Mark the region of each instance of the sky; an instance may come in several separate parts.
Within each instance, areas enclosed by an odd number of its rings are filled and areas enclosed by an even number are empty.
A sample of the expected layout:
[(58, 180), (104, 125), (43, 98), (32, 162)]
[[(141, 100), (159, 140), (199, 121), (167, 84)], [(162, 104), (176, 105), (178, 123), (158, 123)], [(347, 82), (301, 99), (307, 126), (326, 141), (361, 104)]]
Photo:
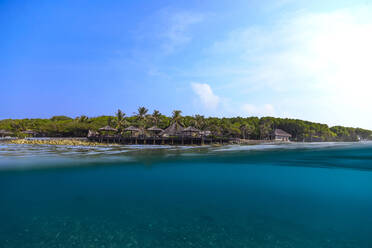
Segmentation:
[(34, 1), (0, 0), (0, 118), (48, 118), (55, 115), (80, 116), (113, 115), (119, 108), (130, 116), (141, 106), (147, 107), (152, 112), (155, 108), (168, 115), (174, 110), (179, 109), (186, 115), (201, 114), (207, 116), (267, 116), (295, 118), (335, 125), (368, 128), (372, 130), (372, 1), (318, 0), (269, 0), (265, 1), (253, 0), (199, 0), (177, 1), (168, 0), (106, 1), (88, 0)]

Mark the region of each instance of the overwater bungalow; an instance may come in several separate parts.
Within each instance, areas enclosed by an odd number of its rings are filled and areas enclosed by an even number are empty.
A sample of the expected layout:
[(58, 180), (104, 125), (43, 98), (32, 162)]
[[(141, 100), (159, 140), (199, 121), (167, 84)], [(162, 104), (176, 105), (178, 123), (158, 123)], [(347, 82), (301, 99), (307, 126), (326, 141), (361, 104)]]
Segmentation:
[(131, 135), (129, 136), (133, 137), (133, 133), (140, 133), (141, 131), (142, 130), (138, 128), (133, 126), (130, 126), (126, 128), (125, 127), (124, 131), (129, 132), (130, 132)]
[(108, 125), (106, 126), (105, 126), (99, 129), (100, 132), (117, 132), (118, 130)]
[(156, 126), (154, 126), (152, 127), (147, 129), (147, 131), (149, 131), (152, 135), (152, 137), (156, 137), (159, 136), (160, 133), (164, 131), (164, 130)]
[[(130, 144), (176, 145), (200, 145), (216, 143), (222, 144), (231, 142), (231, 138), (215, 137), (211, 136), (211, 131), (202, 131), (192, 126), (185, 128), (175, 122), (164, 130), (156, 126), (151, 127), (147, 129), (143, 129), (132, 126), (127, 127), (122, 131), (130, 132), (130, 136), (121, 134), (109, 135), (109, 132), (113, 133), (113, 132), (117, 133), (118, 130), (109, 126), (104, 127), (99, 129), (99, 132), (89, 131), (87, 136), (89, 140), (94, 141), (111, 143)], [(150, 135), (146, 135), (145, 130)], [(106, 131), (106, 134), (102, 133)]]
[(184, 136), (192, 137), (196, 137), (200, 136), (201, 130), (198, 129), (194, 127), (190, 126), (182, 130), (183, 137)]
[(102, 142), (103, 142), (105, 138), (108, 143), (109, 141), (109, 139), (114, 137), (116, 136), (112, 135), (118, 131), (117, 129), (112, 127), (108, 125), (103, 127), (99, 129), (98, 130), (100, 135), (99, 136), (99, 141)]
[[(138, 140), (139, 136), (142, 132), (143, 135), (143, 130), (142, 130), (139, 128), (132, 126), (130, 126), (124, 129), (125, 132), (130, 132), (130, 136), (127, 142), (126, 143), (134, 144), (138, 144)], [(144, 138), (144, 137), (145, 136), (141, 137)], [(143, 142), (146, 143), (146, 141)]]
[(212, 134), (212, 132), (208, 130), (203, 130), (205, 131), (200, 131), (200, 135), (206, 137), (213, 135)]
[(163, 137), (178, 136), (182, 136), (182, 132), (184, 129), (181, 125), (176, 122), (172, 124), (162, 132), (159, 134)]

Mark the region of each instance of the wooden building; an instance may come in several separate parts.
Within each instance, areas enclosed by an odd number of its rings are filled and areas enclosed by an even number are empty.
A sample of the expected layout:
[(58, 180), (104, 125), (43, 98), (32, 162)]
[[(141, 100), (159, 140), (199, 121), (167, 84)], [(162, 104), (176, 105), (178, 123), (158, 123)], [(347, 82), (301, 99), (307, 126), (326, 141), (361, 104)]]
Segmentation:
[(158, 137), (160, 133), (164, 131), (164, 130), (156, 126), (154, 126), (152, 127), (147, 129), (148, 132), (150, 132), (152, 137)]
[(212, 137), (210, 131), (202, 131), (193, 127), (184, 128), (179, 124), (175, 122), (164, 130), (158, 127), (154, 126), (145, 130), (132, 126), (125, 128), (123, 132), (131, 132), (130, 136), (123, 134), (124, 133), (112, 135), (112, 133), (119, 131), (114, 128), (107, 126), (99, 129), (99, 132), (89, 130), (87, 138), (91, 141), (110, 143), (115, 143), (127, 145), (143, 145), (147, 144), (158, 145), (194, 145), (217, 144), (226, 144), (234, 142), (239, 142), (238, 140), (224, 137)]
[(132, 137), (136, 136), (136, 137), (141, 133), (141, 129), (138, 128), (133, 126), (130, 126), (126, 128), (125, 127), (124, 131), (129, 132), (130, 132), (130, 136)]
[(272, 140), (281, 141), (290, 141), (290, 139), (292, 136), (292, 135), (286, 132), (281, 129), (275, 129), (272, 134), (271, 137)]
[(117, 132), (118, 130), (112, 127), (107, 125), (108, 126), (103, 127), (98, 130), (101, 132)]
[(160, 136), (164, 137), (177, 136), (182, 136), (182, 132), (184, 129), (181, 125), (176, 122), (170, 125), (170, 126), (160, 133)]
[(184, 136), (195, 137), (199, 137), (200, 135), (201, 130), (200, 132), (200, 130), (195, 128), (191, 126), (188, 127), (182, 130), (182, 135)]

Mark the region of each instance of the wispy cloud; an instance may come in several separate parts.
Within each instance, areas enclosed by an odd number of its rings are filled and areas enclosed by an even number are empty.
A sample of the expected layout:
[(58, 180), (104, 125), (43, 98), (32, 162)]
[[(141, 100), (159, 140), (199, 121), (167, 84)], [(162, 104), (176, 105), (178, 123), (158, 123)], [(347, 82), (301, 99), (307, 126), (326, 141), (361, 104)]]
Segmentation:
[(167, 10), (162, 13), (166, 21), (166, 26), (164, 31), (161, 36), (164, 38), (163, 47), (166, 53), (172, 53), (175, 49), (188, 43), (193, 39), (191, 31), (191, 27), (203, 21), (205, 17), (205, 15), (201, 13), (197, 13), (184, 11), (179, 11), (181, 12)]
[[(191, 87), (197, 98), (197, 106), (202, 106), (206, 110), (208, 115), (213, 114), (219, 116), (244, 116), (242, 117), (251, 116), (274, 116), (275, 114), (274, 106), (270, 104), (257, 105), (250, 103), (245, 103), (241, 104), (236, 102), (232, 99), (222, 95), (220, 96), (215, 94), (209, 84), (192, 82)], [(199, 113), (201, 110), (199, 107)]]
[[(352, 126), (361, 125), (367, 127), (372, 123), (372, 116), (365, 116), (371, 106), (368, 100), (372, 91), (372, 71), (370, 67), (370, 62), (372, 55), (372, 7), (367, 5), (352, 8), (335, 10), (330, 12), (316, 13), (297, 13), (293, 15), (287, 15), (285, 19), (280, 19), (272, 26), (258, 26), (239, 29), (231, 32), (226, 39), (215, 42), (208, 51), (206, 60), (197, 65), (204, 70), (194, 70), (199, 76), (216, 75), (231, 82), (225, 86), (236, 90), (236, 94), (240, 94), (245, 91), (249, 95), (255, 92), (272, 99), (282, 112), (286, 112), (295, 117), (324, 121), (332, 124), (339, 123)], [(254, 112), (255, 108), (247, 105), (248, 110)], [(363, 116), (364, 123), (359, 119)]]

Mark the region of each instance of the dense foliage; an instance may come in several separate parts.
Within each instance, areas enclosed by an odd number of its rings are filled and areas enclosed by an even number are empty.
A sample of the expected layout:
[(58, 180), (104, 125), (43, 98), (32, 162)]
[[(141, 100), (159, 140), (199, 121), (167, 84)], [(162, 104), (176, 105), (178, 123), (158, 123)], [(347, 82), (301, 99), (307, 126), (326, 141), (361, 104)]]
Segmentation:
[(251, 117), (245, 118), (241, 117), (227, 118), (205, 117), (200, 115), (192, 116), (182, 116), (180, 111), (175, 110), (172, 117), (165, 116), (156, 110), (150, 115), (147, 108), (140, 107), (137, 114), (132, 116), (126, 117), (124, 112), (119, 109), (115, 116), (105, 116), (93, 117), (81, 116), (76, 118), (72, 118), (65, 116), (55, 116), (49, 119), (5, 119), (0, 121), (0, 130), (5, 130), (10, 131), (17, 137), (28, 136), (22, 131), (31, 130), (36, 132), (37, 136), (50, 137), (83, 137), (87, 136), (89, 130), (97, 130), (102, 127), (108, 125), (117, 128), (120, 133), (124, 132), (125, 127), (132, 125), (142, 128), (147, 128), (155, 125), (163, 129), (169, 126), (171, 123), (176, 122), (184, 126), (193, 126), (201, 130), (208, 130), (212, 132), (214, 136), (231, 137), (249, 139), (268, 139), (275, 128), (281, 129), (291, 134), (294, 141), (355, 141), (361, 139), (367, 140), (372, 140), (372, 131), (359, 128), (342, 127), (342, 126), (329, 127), (325, 124), (315, 123), (301, 120), (266, 117), (261, 118), (255, 117)]

